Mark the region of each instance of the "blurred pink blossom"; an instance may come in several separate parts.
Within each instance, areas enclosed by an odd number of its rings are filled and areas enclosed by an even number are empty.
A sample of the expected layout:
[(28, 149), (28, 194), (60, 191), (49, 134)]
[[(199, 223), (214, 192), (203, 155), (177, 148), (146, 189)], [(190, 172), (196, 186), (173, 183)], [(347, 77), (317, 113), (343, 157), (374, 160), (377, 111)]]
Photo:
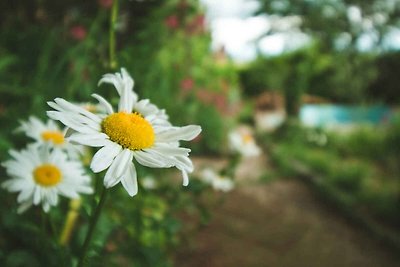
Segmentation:
[(195, 34), (204, 33), (205, 31), (205, 16), (202, 14), (198, 14), (200, 15), (195, 16), (188, 24), (186, 28), (186, 32), (189, 34)]
[(113, 0), (98, 0), (98, 4), (103, 8), (107, 9), (111, 8), (112, 4), (113, 4)]
[(84, 40), (87, 34), (87, 31), (85, 27), (81, 25), (78, 25), (71, 27), (69, 32), (70, 32), (71, 37), (76, 40), (80, 41)]
[(183, 92), (186, 93), (193, 89), (194, 85), (194, 80), (192, 78), (188, 77), (188, 78), (183, 79), (180, 84), (180, 86)]
[(211, 104), (213, 101), (213, 96), (212, 92), (208, 91), (208, 90), (203, 88), (203, 89), (200, 90), (196, 92), (196, 95), (200, 101), (201, 102), (205, 104)]
[(177, 16), (175, 15), (171, 15), (167, 17), (164, 22), (167, 27), (171, 29), (174, 29), (178, 28), (179, 24), (179, 21)]

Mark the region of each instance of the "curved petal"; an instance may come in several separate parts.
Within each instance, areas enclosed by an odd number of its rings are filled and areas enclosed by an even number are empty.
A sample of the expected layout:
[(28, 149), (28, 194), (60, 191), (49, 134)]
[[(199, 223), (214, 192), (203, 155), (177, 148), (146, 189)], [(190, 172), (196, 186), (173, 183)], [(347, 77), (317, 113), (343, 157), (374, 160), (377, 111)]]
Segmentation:
[(165, 130), (162, 130), (158, 133), (156, 133), (156, 140), (160, 142), (171, 142), (179, 140), (189, 141), (193, 139), (198, 135), (200, 134), (201, 130), (202, 130), (200, 126), (196, 125), (187, 125), (189, 126), (179, 127), (165, 127)]
[(169, 162), (165, 161), (166, 160), (162, 158), (155, 154), (150, 151), (152, 150), (148, 150), (144, 151), (135, 151), (133, 154), (135, 158), (141, 165), (153, 168), (168, 168), (173, 166), (174, 165)]
[(122, 148), (121, 146), (111, 142), (109, 144), (103, 147), (95, 153), (91, 162), (90, 167), (91, 168), (93, 172), (97, 173), (102, 171), (108, 168), (111, 164), (116, 156), (121, 152)]
[(132, 162), (128, 167), (122, 179), (121, 178), (121, 182), (123, 186), (130, 196), (132, 196), (136, 195), (138, 191), (137, 174), (135, 166)]
[(89, 146), (96, 147), (106, 146), (110, 142), (107, 135), (103, 133), (89, 134), (74, 133), (69, 137), (67, 139), (68, 141), (73, 143), (74, 142), (80, 144)]
[(189, 178), (187, 172), (185, 170), (181, 170), (181, 171), (183, 178), (183, 186), (188, 186), (189, 182)]
[(95, 98), (95, 99), (99, 101), (99, 102), (105, 109), (107, 113), (107, 114), (111, 114), (114, 113), (113, 109), (110, 103), (105, 99), (101, 96), (97, 94), (92, 94), (91, 96)]
[(36, 186), (34, 190), (33, 199), (33, 203), (34, 205), (38, 205), (40, 203), (41, 199), (41, 190), (39, 186)]
[(118, 183), (121, 179), (122, 175), (128, 166), (128, 162), (132, 161), (133, 153), (129, 149), (125, 149), (117, 155), (117, 156), (112, 163), (106, 174), (104, 178), (104, 183), (105, 187), (109, 188), (113, 186)]
[(191, 150), (187, 148), (179, 147), (177, 146), (164, 143), (157, 143), (151, 148), (162, 154), (164, 154), (170, 156), (188, 156), (188, 155)]

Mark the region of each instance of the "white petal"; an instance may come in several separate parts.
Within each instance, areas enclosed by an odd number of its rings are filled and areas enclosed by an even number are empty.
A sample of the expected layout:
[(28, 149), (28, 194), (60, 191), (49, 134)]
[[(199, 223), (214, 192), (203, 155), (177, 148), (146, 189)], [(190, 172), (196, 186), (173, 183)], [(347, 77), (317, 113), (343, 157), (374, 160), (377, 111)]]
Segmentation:
[(187, 172), (183, 170), (181, 170), (181, 171), (183, 178), (183, 186), (187, 186), (189, 183), (189, 178)]
[(76, 185), (63, 184), (63, 185), (58, 188), (60, 194), (66, 197), (71, 198), (75, 198), (79, 197), (79, 196), (75, 190), (76, 190)]
[(123, 186), (130, 196), (133, 196), (137, 194), (138, 190), (137, 178), (137, 174), (135, 166), (132, 162), (128, 167), (122, 179), (121, 178), (121, 182)]
[(103, 83), (109, 83), (113, 84), (116, 89), (119, 95), (120, 93), (121, 95), (121, 91), (123, 87), (123, 83), (121, 78), (117, 75), (111, 74), (104, 74), (100, 80), (99, 79), (98, 86), (99, 86)]
[(33, 201), (30, 200), (26, 201), (20, 204), (20, 205), (17, 210), (17, 213), (20, 214), (24, 212), (30, 207), (32, 206), (32, 202)]
[(33, 199), (33, 203), (34, 205), (38, 205), (40, 203), (41, 199), (41, 190), (39, 186), (36, 186), (34, 192)]
[(68, 127), (69, 127), (78, 132), (83, 133), (91, 134), (98, 133), (100, 128), (100, 125), (97, 126), (98, 129), (94, 129), (93, 127), (89, 127), (89, 125), (87, 125), (83, 124), (76, 120), (75, 116), (69, 116), (63, 113), (56, 111), (47, 111), (46, 113), (48, 117), (49, 117), (54, 120), (58, 120)]
[(122, 88), (121, 93), (118, 110), (121, 112), (121, 111), (130, 113), (132, 111), (133, 107), (133, 91), (125, 85), (123, 89)]
[(135, 151), (133, 154), (135, 158), (141, 165), (154, 168), (168, 168), (173, 166), (173, 164), (171, 164), (164, 159), (156, 155), (149, 149), (145, 151)]
[(102, 171), (108, 168), (111, 164), (115, 157), (121, 152), (122, 148), (121, 146), (110, 142), (111, 144), (105, 146), (96, 152), (96, 153), (93, 157), (90, 167), (91, 168), (93, 172), (97, 173)]
[(189, 126), (179, 127), (166, 127), (166, 129), (156, 134), (156, 140), (160, 142), (169, 142), (181, 140), (189, 141), (195, 138), (201, 131), (201, 127), (197, 125), (187, 125)]
[(187, 148), (178, 147), (174, 145), (170, 145), (165, 143), (157, 143), (151, 148), (162, 154), (164, 154), (170, 156), (188, 156), (188, 155), (191, 150)]
[(48, 213), (50, 209), (50, 204), (46, 201), (45, 200), (42, 204), (43, 210), (46, 212), (44, 213)]
[(122, 175), (128, 166), (128, 163), (132, 161), (132, 153), (133, 152), (128, 149), (123, 149), (122, 152), (118, 154), (112, 163), (110, 167), (106, 173), (104, 180), (104, 183), (105, 187), (109, 188), (113, 186), (119, 182), (121, 178)]
[(107, 113), (107, 114), (111, 114), (114, 113), (113, 109), (110, 103), (105, 99), (101, 96), (97, 94), (92, 94), (92, 97), (96, 98), (99, 102), (105, 109)]
[(101, 119), (96, 115), (77, 105), (71, 103), (61, 98), (58, 98), (54, 99), (54, 102), (58, 104), (60, 108), (66, 110), (64, 111), (69, 111), (75, 113), (81, 114), (95, 122), (100, 123), (101, 121)]
[(107, 135), (103, 133), (87, 134), (86, 134), (75, 133), (66, 139), (70, 142), (75, 143), (73, 142), (80, 144), (95, 147), (99, 147), (107, 145), (110, 142)]
[(127, 89), (132, 90), (133, 86), (134, 86), (134, 81), (127, 71), (126, 70), (125, 68), (121, 68), (121, 72), (122, 78), (124, 82)]
[(180, 169), (184, 169), (189, 173), (193, 171), (194, 167), (192, 162), (189, 157), (179, 156), (174, 157), (174, 158), (176, 161), (176, 166), (180, 168)]
[(25, 188), (22, 190), (21, 191), (17, 198), (17, 201), (18, 203), (25, 202), (32, 197), (34, 191), (34, 187), (28, 187), (30, 188)]

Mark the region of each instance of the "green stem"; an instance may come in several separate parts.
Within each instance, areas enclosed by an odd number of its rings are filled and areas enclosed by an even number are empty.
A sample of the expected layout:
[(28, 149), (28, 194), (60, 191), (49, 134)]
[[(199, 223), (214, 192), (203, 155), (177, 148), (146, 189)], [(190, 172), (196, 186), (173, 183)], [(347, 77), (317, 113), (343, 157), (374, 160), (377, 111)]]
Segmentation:
[(79, 260), (78, 265), (78, 267), (82, 267), (86, 265), (87, 263), (86, 255), (92, 238), (93, 236), (94, 230), (97, 223), (106, 199), (107, 191), (108, 191), (104, 186), (100, 197), (100, 198), (99, 202), (95, 210), (93, 215), (92, 215), (88, 231), (84, 242)]
[(117, 21), (118, 13), (118, 0), (113, 0), (113, 4), (111, 12), (110, 22), (109, 35), (109, 66), (111, 70), (112, 70), (116, 69), (118, 64), (116, 58), (116, 43), (115, 30)]

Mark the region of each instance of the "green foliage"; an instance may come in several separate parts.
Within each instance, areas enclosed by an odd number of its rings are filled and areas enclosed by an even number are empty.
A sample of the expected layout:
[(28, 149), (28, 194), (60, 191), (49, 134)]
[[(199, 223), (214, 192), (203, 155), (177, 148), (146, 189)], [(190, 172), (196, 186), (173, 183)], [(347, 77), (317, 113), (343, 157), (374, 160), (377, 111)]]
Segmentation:
[(355, 162), (346, 162), (338, 165), (331, 169), (329, 174), (329, 178), (332, 184), (345, 192), (354, 193), (359, 191), (361, 186), (362, 180), (366, 178), (370, 169), (368, 164), (363, 164)]
[(398, 71), (397, 71), (400, 67), (400, 52), (397, 51), (384, 54), (376, 58), (375, 63), (377, 67), (377, 77), (369, 84), (368, 89), (368, 93), (372, 99), (378, 99), (387, 103), (395, 104), (400, 102), (400, 93), (398, 81)]
[(308, 47), (300, 50), (273, 57), (261, 57), (241, 70), (240, 74), (240, 78), (244, 88), (244, 93), (250, 96), (257, 95), (265, 91), (276, 91), (280, 92), (285, 96), (286, 104), (286, 108), (289, 114), (296, 114), (301, 100), (301, 96), (305, 93), (322, 97), (335, 101), (343, 103), (357, 103), (368, 100), (370, 97), (366, 94), (367, 88), (376, 76), (376, 69), (374, 65), (374, 56), (366, 54), (357, 54), (350, 52), (324, 52), (318, 42)]
[(386, 152), (387, 148), (385, 145), (386, 139), (386, 135), (387, 131), (383, 128), (361, 127), (354, 131), (348, 134), (331, 134), (330, 139), (332, 146), (337, 150), (339, 154), (346, 155), (355, 156), (370, 159), (376, 160), (380, 160), (382, 158), (376, 158), (376, 155), (380, 155), (384, 156)]
[(388, 133), (385, 140), (385, 146), (388, 150), (390, 154), (394, 156), (395, 158), (400, 159), (400, 117), (398, 114), (394, 119), (393, 117), (393, 121), (388, 127)]
[[(8, 267), (37, 266), (71, 266), (71, 258), (67, 251), (59, 247), (54, 238), (49, 232), (45, 231), (46, 224), (39, 212), (31, 212), (22, 216), (15, 213), (15, 210), (9, 210), (10, 202), (7, 207), (8, 198), (2, 197), (1, 207), (2, 213), (0, 224), (0, 233), (2, 237), (0, 244), (0, 265)], [(1, 193), (1, 195), (8, 197), (10, 195)], [(3, 212), (8, 209), (8, 212)]]
[(341, 134), (325, 133), (328, 141), (322, 147), (308, 138), (310, 133), (321, 132), (321, 130), (303, 128), (295, 122), (289, 122), (272, 137), (264, 138), (265, 146), (273, 148), (271, 157), (278, 166), (283, 175), (292, 176), (297, 175), (298, 170), (303, 169), (317, 177), (318, 181), (318, 187), (332, 198), (337, 198), (351, 208), (365, 210), (374, 216), (390, 224), (395, 224), (399, 222), (399, 213), (398, 198), (400, 193), (399, 188), (400, 181), (398, 177), (398, 150), (394, 146), (398, 133), (398, 123), (394, 123), (389, 127), (379, 129), (363, 128), (347, 134)]

